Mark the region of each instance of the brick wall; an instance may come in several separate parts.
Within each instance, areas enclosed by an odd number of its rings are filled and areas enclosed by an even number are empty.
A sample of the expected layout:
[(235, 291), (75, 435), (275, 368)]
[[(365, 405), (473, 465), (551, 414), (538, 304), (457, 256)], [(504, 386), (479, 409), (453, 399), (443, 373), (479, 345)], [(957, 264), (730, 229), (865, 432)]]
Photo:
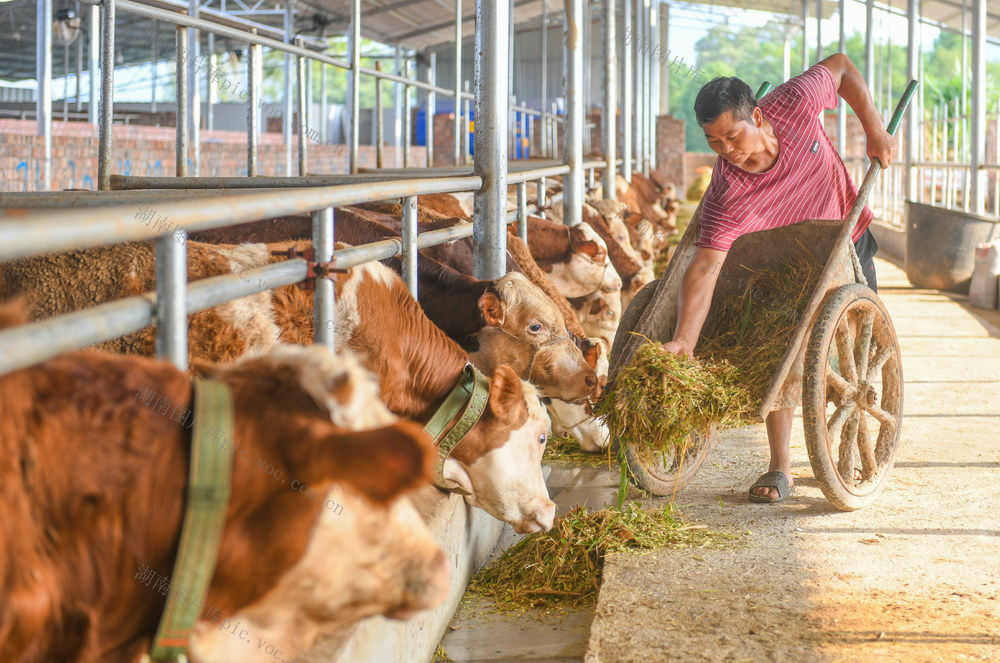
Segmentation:
[(656, 156), (656, 167), (654, 175), (655, 179), (663, 184), (672, 183), (680, 188), (682, 184), (687, 181), (687, 167), (685, 147), (685, 121), (670, 115), (662, 115), (657, 117)]
[[(172, 176), (175, 172), (175, 130), (171, 128), (133, 125), (114, 125), (113, 174), (152, 176)], [(76, 122), (53, 122), (51, 180), (51, 190), (71, 188), (96, 189), (99, 144), (97, 126)], [(0, 191), (36, 191), (41, 189), (44, 144), (34, 121), (0, 120)], [(202, 130), (201, 135), (200, 176), (246, 176), (246, 135), (242, 132)], [(344, 173), (348, 171), (349, 155), (344, 145), (313, 145), (308, 147), (308, 172), (318, 174)], [(259, 174), (270, 176), (284, 176), (286, 149), (280, 134), (264, 133), (259, 136)], [(375, 146), (359, 146), (359, 163), (360, 167), (375, 167)], [(411, 161), (418, 167), (426, 164), (426, 149), (414, 145), (411, 149)], [(396, 149), (386, 149), (386, 167), (396, 167)], [(297, 144), (292, 145), (292, 173), (297, 174), (298, 153)]]

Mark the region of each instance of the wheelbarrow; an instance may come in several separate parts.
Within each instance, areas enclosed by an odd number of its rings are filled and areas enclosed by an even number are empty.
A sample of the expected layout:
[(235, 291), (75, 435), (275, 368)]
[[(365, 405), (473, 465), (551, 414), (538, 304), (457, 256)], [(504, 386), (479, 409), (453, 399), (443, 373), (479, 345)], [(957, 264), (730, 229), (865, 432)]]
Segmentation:
[[(793, 261), (810, 260), (823, 267), (775, 373), (755, 415), (762, 422), (773, 410), (801, 405), (806, 444), (811, 466), (825, 496), (838, 510), (856, 510), (873, 502), (885, 487), (899, 448), (903, 407), (903, 382), (901, 358), (893, 323), (880, 298), (868, 287), (851, 236), (882, 165), (875, 159), (869, 168), (846, 220), (810, 220), (784, 227), (742, 235), (731, 247), (718, 280), (706, 328), (724, 302), (744, 291), (749, 274), (780, 268)], [(677, 299), (682, 277), (693, 256), (700, 229), (700, 204), (662, 277), (641, 289), (624, 313), (610, 353), (609, 388), (646, 338), (659, 343), (671, 340), (677, 320)], [(657, 495), (671, 496), (684, 487), (698, 471), (718, 436), (718, 427), (712, 424), (707, 430), (692, 434), (681, 446), (650, 455), (614, 439), (617, 452), (636, 486)], [(911, 80), (896, 109), (886, 131), (894, 135), (917, 83)]]

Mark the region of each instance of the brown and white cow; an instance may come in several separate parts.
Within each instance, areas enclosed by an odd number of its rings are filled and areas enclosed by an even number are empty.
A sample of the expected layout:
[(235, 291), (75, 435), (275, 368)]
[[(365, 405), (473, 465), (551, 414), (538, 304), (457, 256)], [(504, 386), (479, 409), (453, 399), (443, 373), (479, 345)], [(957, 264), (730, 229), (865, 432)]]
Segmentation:
[[(426, 423), (454, 385), (470, 357), (429, 320), (396, 273), (377, 262), (336, 275), (336, 319), (323, 323), (336, 326), (338, 345), (346, 342), (362, 356), (366, 367), (379, 377), (381, 398), (395, 414)], [(520, 380), (511, 368), (499, 365), (490, 383), (490, 404), (480, 422), (452, 454), (445, 466), (445, 478), (473, 494), (466, 500), (525, 532), (551, 528), (554, 511), (541, 474), (540, 460), (548, 422), (535, 387)], [(91, 303), (150, 291), (153, 287), (152, 246), (142, 242), (0, 263), (0, 295), (28, 292), (34, 320), (85, 308)], [(248, 354), (265, 351), (279, 343), (306, 344), (313, 340), (313, 294), (293, 286), (283, 286), (197, 313), (188, 318), (190, 355), (218, 362), (231, 362)], [(188, 243), (189, 278), (195, 279), (233, 272), (239, 274), (283, 259), (277, 255), (296, 245), (301, 252), (309, 242), (287, 243), (231, 246)], [(149, 328), (103, 345), (119, 352), (152, 354), (154, 332)], [(50, 297), (53, 284), (63, 294)], [(84, 292), (83, 297), (63, 291)]]
[[(182, 424), (192, 406), (191, 378), (166, 362), (95, 352), (65, 354), (39, 365), (0, 376), (0, 606), (0, 659), (14, 663), (137, 663), (149, 647), (165, 604), (165, 590), (151, 583), (148, 571), (168, 584), (177, 552), (188, 478), (190, 430)], [(403, 494), (423, 484), (431, 474), (435, 455), (426, 434), (416, 424), (396, 420), (376, 401), (374, 378), (354, 360), (318, 348), (290, 348), (219, 370), (213, 377), (231, 388), (235, 415), (231, 488), (216, 568), (192, 642), (192, 660), (198, 663), (243, 660), (249, 646), (240, 641), (240, 657), (214, 655), (204, 648), (221, 620), (259, 604), (291, 577), (309, 571), (316, 582), (298, 585), (298, 600), (310, 610), (296, 610), (297, 620), (272, 636), (290, 660), (322, 633), (374, 614), (404, 614), (440, 604), (449, 590), (449, 562)], [(306, 484), (321, 497), (312, 500), (291, 489), (291, 480)], [(8, 307), (0, 311), (0, 327), (19, 322)], [(350, 431), (345, 425), (378, 424), (372, 431)], [(288, 621), (286, 615), (270, 612), (265, 617)], [(155, 410), (145, 394), (156, 394)]]
[[(547, 408), (550, 415), (553, 432), (557, 435), (566, 435), (574, 437), (584, 451), (597, 452), (606, 448), (610, 440), (609, 428), (600, 417), (595, 417), (593, 403), (570, 403), (556, 399), (545, 399)], [(596, 364), (598, 377), (602, 389), (606, 384), (609, 365), (607, 347), (602, 343), (597, 343), (598, 352)]]
[[(608, 248), (609, 257), (623, 284), (621, 293), (622, 309), (626, 308), (638, 291), (654, 278), (652, 268), (644, 265), (641, 259), (632, 247), (630, 242), (627, 228), (622, 220), (613, 213), (606, 217), (589, 204), (583, 204), (583, 221), (592, 227), (604, 240)], [(608, 209), (612, 211), (620, 208), (616, 205)]]

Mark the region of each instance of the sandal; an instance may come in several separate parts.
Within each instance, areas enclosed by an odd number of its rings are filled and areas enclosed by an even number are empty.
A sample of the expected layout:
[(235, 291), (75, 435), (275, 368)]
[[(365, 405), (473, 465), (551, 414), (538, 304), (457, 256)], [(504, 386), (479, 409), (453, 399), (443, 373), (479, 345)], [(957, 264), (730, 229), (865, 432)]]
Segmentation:
[[(748, 497), (750, 502), (759, 503), (772, 503), (782, 501), (794, 493), (794, 486), (789, 486), (788, 478), (782, 471), (769, 471), (759, 477), (755, 483), (751, 486)], [(778, 492), (778, 498), (768, 497), (753, 494), (752, 490), (759, 487), (775, 488)]]

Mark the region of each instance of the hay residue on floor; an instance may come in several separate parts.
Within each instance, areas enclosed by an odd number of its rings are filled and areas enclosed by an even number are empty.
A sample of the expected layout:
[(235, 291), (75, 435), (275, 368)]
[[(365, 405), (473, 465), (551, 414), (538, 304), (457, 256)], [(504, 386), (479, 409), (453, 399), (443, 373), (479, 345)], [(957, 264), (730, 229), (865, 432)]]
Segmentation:
[(593, 604), (599, 590), (605, 556), (609, 553), (643, 553), (665, 547), (720, 547), (735, 537), (709, 531), (703, 526), (685, 522), (675, 515), (669, 505), (653, 511), (644, 510), (635, 502), (620, 509), (609, 507), (596, 511), (588, 511), (582, 506), (557, 519), (551, 531), (527, 536), (503, 554), (497, 561), (474, 577), (469, 586), (469, 592), (491, 598), (498, 610), (509, 612), (540, 608), (544, 611)]
[(596, 467), (609, 467), (610, 457), (607, 449), (597, 452), (590, 452), (583, 450), (576, 438), (570, 435), (558, 436), (549, 436), (543, 457), (543, 461), (563, 461), (581, 465), (588, 465)]

